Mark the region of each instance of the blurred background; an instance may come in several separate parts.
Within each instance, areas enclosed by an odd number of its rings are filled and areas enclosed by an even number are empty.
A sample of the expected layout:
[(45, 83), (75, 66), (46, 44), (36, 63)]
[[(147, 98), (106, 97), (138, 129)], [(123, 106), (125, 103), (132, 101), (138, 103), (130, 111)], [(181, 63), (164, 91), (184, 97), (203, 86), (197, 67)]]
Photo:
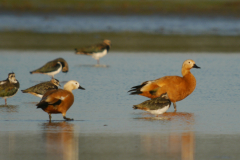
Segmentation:
[(110, 51), (134, 51), (181, 52), (240, 52), (240, 43), (240, 1), (224, 0), (126, 0), (28, 0), (0, 0), (0, 49), (45, 50), (72, 50), (77, 47), (93, 44), (102, 41), (102, 39), (111, 39), (113, 46)]
[[(240, 110), (238, 101), (240, 88), (239, 80), (240, 44), (240, 1), (224, 0), (0, 0), (0, 48), (1, 80), (6, 79), (9, 72), (15, 72), (21, 90), (50, 79), (50, 76), (35, 74), (30, 76), (29, 72), (42, 66), (47, 62), (62, 56), (69, 64), (70, 71), (66, 74), (60, 73), (55, 76), (63, 86), (65, 82), (71, 79), (77, 79), (87, 91), (74, 91), (75, 101), (67, 113), (67, 117), (74, 118), (73, 122), (63, 122), (62, 115), (53, 115), (54, 123), (48, 123), (48, 115), (41, 110), (37, 110), (35, 104), (41, 100), (29, 94), (22, 94), (20, 90), (14, 97), (8, 99), (8, 106), (3, 105), (5, 100), (0, 99), (0, 159), (18, 160), (27, 159), (42, 159), (46, 160), (65, 159), (103, 159), (154, 160), (160, 158), (170, 160), (182, 159), (186, 160), (203, 159), (240, 159), (240, 139), (239, 114)], [(201, 68), (200, 70), (192, 69), (191, 71), (198, 81), (195, 91), (185, 100), (177, 102), (179, 112), (173, 113), (173, 106), (168, 110), (167, 119), (156, 119), (151, 115), (141, 111), (132, 110), (132, 106), (145, 101), (147, 97), (137, 96), (130, 96), (127, 91), (133, 86), (140, 84), (145, 81), (159, 78), (168, 75), (180, 75), (180, 69), (182, 64), (185, 59), (193, 59)], [(96, 60), (86, 56), (79, 56), (74, 54), (74, 49), (101, 42), (104, 38), (111, 40), (112, 44), (109, 54), (101, 59), (101, 63), (107, 67), (95, 67)]]

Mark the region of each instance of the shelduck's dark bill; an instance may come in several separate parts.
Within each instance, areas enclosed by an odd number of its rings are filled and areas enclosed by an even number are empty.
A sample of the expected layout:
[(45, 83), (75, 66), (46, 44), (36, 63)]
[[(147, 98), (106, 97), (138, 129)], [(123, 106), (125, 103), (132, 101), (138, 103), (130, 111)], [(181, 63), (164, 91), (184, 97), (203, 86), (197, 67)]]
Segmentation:
[(199, 68), (200, 70), (200, 67), (195, 64), (194, 64), (193, 68)]
[(80, 89), (84, 90), (86, 89), (80, 86), (77, 88)]

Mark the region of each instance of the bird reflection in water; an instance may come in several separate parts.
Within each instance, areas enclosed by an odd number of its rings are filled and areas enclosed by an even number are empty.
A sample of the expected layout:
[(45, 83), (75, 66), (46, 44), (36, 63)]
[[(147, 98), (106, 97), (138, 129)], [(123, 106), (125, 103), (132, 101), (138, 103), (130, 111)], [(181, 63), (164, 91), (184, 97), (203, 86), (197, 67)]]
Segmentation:
[(16, 112), (17, 114), (18, 110), (18, 105), (0, 105), (0, 112)]
[[(186, 160), (193, 160), (194, 158), (195, 144), (195, 133), (193, 132), (194, 118), (194, 114), (192, 113), (176, 112), (168, 112), (161, 115), (166, 118), (171, 122), (170, 127), (170, 133), (146, 134), (141, 136), (141, 147), (142, 151), (146, 154), (152, 155), (155, 154), (159, 156), (159, 157), (170, 158)], [(156, 117), (145, 117), (140, 119), (151, 121), (156, 120)], [(179, 132), (178, 128), (180, 126), (181, 126), (181, 130)]]
[(51, 159), (54, 158), (59, 157), (59, 159), (67, 160), (71, 159), (73, 160), (78, 159), (78, 151), (79, 147), (78, 142), (79, 141), (78, 134), (75, 134), (74, 129), (74, 125), (70, 123), (64, 121), (62, 122), (54, 122), (46, 123), (42, 124), (44, 138), (46, 141), (46, 147), (47, 157)]

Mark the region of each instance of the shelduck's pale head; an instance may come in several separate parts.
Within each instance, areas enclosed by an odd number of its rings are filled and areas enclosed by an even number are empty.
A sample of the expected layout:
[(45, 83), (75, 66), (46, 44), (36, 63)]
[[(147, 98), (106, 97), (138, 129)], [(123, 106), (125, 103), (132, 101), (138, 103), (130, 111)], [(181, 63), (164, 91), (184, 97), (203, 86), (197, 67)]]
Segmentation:
[(196, 68), (200, 69), (200, 67), (199, 67), (194, 63), (196, 62), (190, 59), (187, 59), (189, 60), (185, 60), (183, 63), (182, 68), (182, 74), (183, 76), (191, 70), (189, 69)]
[(67, 82), (64, 86), (64, 90), (67, 90), (71, 92), (72, 90), (79, 89), (86, 90), (84, 88), (80, 86), (79, 82), (78, 82), (74, 80), (71, 80)]

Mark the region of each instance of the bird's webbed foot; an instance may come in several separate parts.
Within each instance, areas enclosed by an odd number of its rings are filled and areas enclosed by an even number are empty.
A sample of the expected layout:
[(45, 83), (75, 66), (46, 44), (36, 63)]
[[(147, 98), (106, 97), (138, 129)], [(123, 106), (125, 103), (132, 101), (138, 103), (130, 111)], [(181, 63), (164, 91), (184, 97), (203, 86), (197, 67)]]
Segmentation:
[(71, 118), (67, 118), (66, 116), (63, 116), (64, 119), (68, 121), (72, 121), (75, 120)]

